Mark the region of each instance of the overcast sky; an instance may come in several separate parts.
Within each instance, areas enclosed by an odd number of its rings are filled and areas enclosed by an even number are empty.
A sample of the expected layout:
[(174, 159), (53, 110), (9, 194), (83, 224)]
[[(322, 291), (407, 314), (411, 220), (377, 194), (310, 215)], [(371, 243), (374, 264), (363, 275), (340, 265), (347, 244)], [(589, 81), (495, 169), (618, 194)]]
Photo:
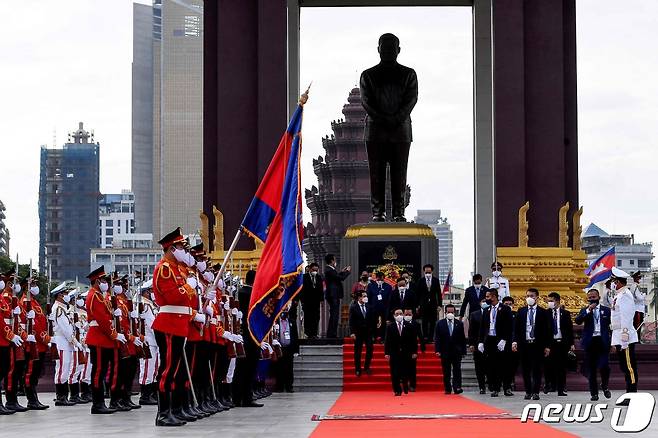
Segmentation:
[[(0, 71), (0, 126), (3, 170), (0, 197), (5, 204), (12, 254), (19, 252), (23, 260), (38, 258), (38, 220), (39, 146), (52, 144), (55, 129), (59, 148), (81, 120), (101, 144), (101, 192), (109, 193), (130, 187), (132, 19), (132, 1), (126, 0), (104, 1), (100, 0), (20, 1), (0, 0), (0, 52), (3, 56)], [(402, 51), (399, 61), (416, 69), (419, 78), (420, 100), (412, 115), (415, 130), (408, 173), (413, 195), (407, 217), (412, 219), (417, 209), (440, 208), (454, 230), (455, 281), (466, 282), (473, 264), (472, 99), (471, 18), (469, 8), (360, 8), (352, 9), (306, 9), (302, 11), (302, 82), (315, 81), (304, 119), (304, 187), (318, 183), (309, 166), (312, 159), (322, 154), (321, 137), (331, 133), (330, 121), (342, 117), (341, 110), (350, 89), (357, 84), (359, 72), (377, 62), (376, 39), (383, 32), (395, 32), (401, 39)], [(580, 199), (584, 209), (583, 225), (593, 221), (610, 233), (635, 233), (637, 241), (658, 241), (658, 207), (654, 169), (658, 159), (656, 132), (658, 113), (658, 59), (654, 45), (658, 38), (658, 0), (633, 0), (633, 8), (617, 0), (578, 0), (578, 73), (580, 172)]]

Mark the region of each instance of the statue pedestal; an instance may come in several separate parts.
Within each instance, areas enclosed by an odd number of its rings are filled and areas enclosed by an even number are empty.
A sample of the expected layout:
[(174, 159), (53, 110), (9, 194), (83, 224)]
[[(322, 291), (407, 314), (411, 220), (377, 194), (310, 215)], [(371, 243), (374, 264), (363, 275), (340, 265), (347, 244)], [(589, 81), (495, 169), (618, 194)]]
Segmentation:
[[(360, 273), (365, 270), (371, 272), (381, 271), (385, 273), (386, 277), (393, 280), (397, 278), (399, 271), (404, 270), (410, 272), (413, 278), (417, 278), (424, 264), (429, 263), (438, 268), (438, 242), (430, 227), (426, 225), (411, 223), (383, 223), (360, 224), (349, 227), (341, 241), (341, 256), (342, 266), (352, 266), (352, 274), (350, 284), (357, 280)], [(351, 303), (351, 287), (345, 287), (344, 303)]]

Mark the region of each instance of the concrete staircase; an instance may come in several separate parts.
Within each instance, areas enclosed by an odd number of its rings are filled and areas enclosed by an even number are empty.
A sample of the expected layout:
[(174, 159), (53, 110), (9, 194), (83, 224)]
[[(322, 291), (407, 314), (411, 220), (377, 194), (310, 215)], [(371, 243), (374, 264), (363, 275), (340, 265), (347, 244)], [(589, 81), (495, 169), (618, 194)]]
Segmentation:
[(343, 349), (342, 345), (300, 345), (300, 355), (294, 359), (294, 390), (302, 392), (340, 392), (343, 388)]

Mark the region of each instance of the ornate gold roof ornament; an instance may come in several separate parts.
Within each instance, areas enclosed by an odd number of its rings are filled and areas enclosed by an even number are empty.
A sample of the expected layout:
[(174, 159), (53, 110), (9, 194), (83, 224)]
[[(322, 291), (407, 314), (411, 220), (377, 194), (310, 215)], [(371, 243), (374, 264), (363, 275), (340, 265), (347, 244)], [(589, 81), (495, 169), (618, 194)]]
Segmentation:
[(215, 219), (215, 223), (213, 229), (214, 238), (213, 243), (213, 252), (224, 252), (224, 223), (223, 214), (217, 207), (213, 205), (213, 214)]
[(569, 226), (567, 218), (567, 214), (569, 209), (569, 202), (567, 202), (559, 209), (559, 226), (558, 247), (563, 248), (568, 248), (568, 232)]
[(205, 252), (210, 252), (209, 241), (209, 220), (206, 214), (201, 209), (199, 214), (201, 225), (199, 232), (200, 237), (202, 241)]
[(581, 245), (582, 227), (581, 222), (581, 218), (583, 211), (582, 205), (574, 214), (572, 219), (573, 223), (572, 238), (572, 250), (578, 251), (582, 249)]
[(527, 219), (527, 213), (530, 207), (529, 200), (519, 209), (518, 216), (518, 247), (528, 247), (529, 240), (528, 233), (529, 227), (529, 223)]

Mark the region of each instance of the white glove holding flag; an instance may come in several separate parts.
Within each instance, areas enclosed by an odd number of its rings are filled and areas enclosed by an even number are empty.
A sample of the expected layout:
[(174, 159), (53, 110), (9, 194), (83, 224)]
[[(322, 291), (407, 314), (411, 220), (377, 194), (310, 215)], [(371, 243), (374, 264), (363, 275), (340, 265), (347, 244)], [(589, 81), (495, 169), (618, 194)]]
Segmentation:
[(236, 308), (235, 308), (231, 309), (231, 311), (232, 315), (237, 316), (238, 314), (238, 309)]
[(118, 309), (114, 310), (113, 315), (116, 316), (122, 316), (122, 312), (121, 309), (117, 308)]
[(241, 335), (237, 334), (238, 335), (233, 335), (234, 337), (235, 342), (238, 343), (242, 344), (244, 341), (243, 342), (243, 337)]
[(127, 340), (124, 334), (120, 333), (118, 333), (116, 338), (115, 340), (122, 343), (123, 344), (125, 344)]
[(36, 315), (34, 310), (30, 310), (27, 314), (27, 318), (30, 319), (35, 319), (35, 317)]
[(267, 350), (271, 353), (269, 354), (273, 353), (273, 350), (270, 344), (266, 342), (263, 342), (261, 345), (261, 349), (263, 350)]
[(217, 294), (215, 289), (213, 288), (208, 288), (206, 292), (206, 296), (209, 300), (214, 301), (216, 298)]
[(275, 345), (281, 346), (280, 342), (278, 340), (274, 339), (273, 338), (272, 345), (274, 345), (277, 346)]
[(130, 316), (131, 318), (135, 319), (139, 318), (139, 314), (138, 310), (134, 309), (136, 310), (134, 310), (130, 312)]
[(484, 353), (484, 345), (483, 343), (479, 343), (477, 348), (480, 353)]
[(225, 340), (233, 341), (233, 335), (232, 333), (228, 331), (224, 331), (222, 335), (222, 338), (227, 339)]
[(200, 313), (196, 313), (193, 318), (195, 322), (201, 323), (205, 323), (206, 319), (204, 314)]
[(241, 311), (238, 311), (237, 319), (238, 318), (240, 320), (242, 320), (243, 314)]
[(135, 337), (133, 341), (134, 344), (138, 347), (142, 347), (143, 345), (143, 344), (139, 338), (140, 337)]
[(278, 324), (274, 324), (273, 326), (273, 330), (277, 330), (279, 329), (279, 325)]
[(219, 279), (217, 283), (217, 287), (221, 290), (225, 290), (225, 286), (226, 288), (224, 281), (221, 279)]
[(497, 345), (498, 350), (502, 352), (502, 350), (503, 352), (506, 344), (506, 342), (505, 340), (501, 340)]
[(214, 279), (214, 275), (213, 273), (209, 271), (206, 271), (202, 273), (203, 277), (208, 283), (212, 283)]
[(22, 346), (23, 342), (21, 338), (17, 335), (14, 335), (10, 342), (12, 342), (18, 347)]

